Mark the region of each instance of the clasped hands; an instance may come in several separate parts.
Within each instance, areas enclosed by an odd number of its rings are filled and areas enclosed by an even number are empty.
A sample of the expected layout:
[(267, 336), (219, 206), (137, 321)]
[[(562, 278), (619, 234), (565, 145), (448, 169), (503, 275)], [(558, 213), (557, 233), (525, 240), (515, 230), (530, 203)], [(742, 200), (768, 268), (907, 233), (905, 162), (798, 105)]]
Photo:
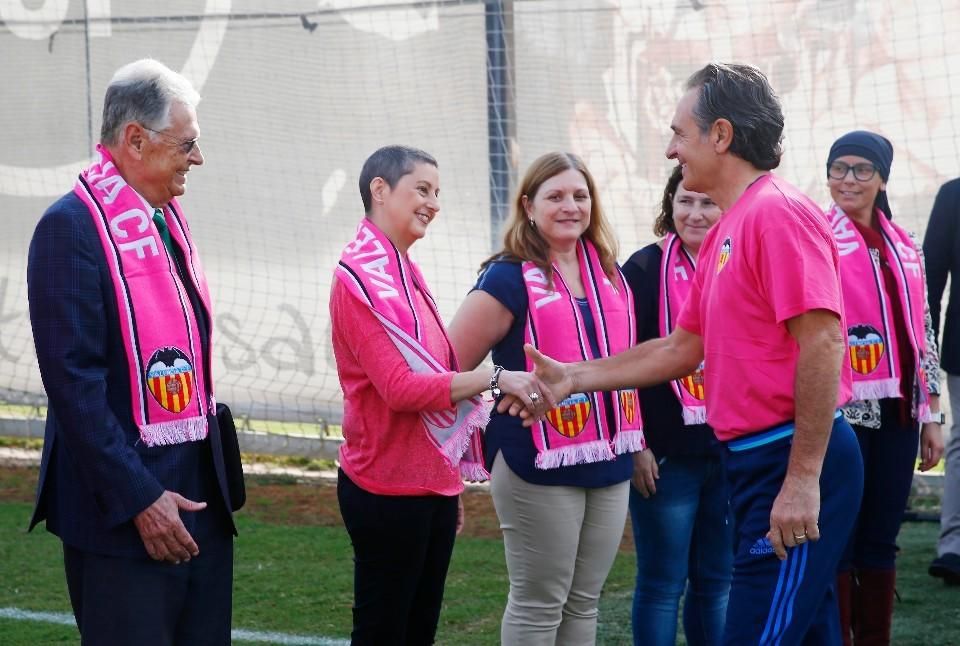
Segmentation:
[(516, 376), (528, 378), (519, 390), (505, 379), (508, 373), (504, 372), (500, 378), (500, 386), (504, 394), (497, 406), (497, 411), (502, 414), (507, 413), (521, 418), (525, 427), (531, 426), (548, 411), (557, 406), (573, 391), (573, 384), (567, 370), (567, 365), (546, 357), (530, 345), (526, 343), (524, 350), (527, 356), (534, 363), (534, 370), (530, 372), (510, 372), (508, 379), (512, 380)]

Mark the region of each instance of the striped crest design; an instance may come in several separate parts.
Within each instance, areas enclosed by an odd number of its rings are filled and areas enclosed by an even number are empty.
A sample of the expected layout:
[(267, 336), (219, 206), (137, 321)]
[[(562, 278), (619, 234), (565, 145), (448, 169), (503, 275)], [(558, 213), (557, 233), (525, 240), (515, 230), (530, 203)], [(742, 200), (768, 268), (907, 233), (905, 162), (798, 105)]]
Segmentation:
[(732, 239), (728, 236), (722, 243), (720, 249), (717, 266), (717, 273), (720, 272), (728, 261), (732, 252)]
[(146, 375), (147, 386), (154, 398), (165, 410), (175, 413), (179, 413), (187, 407), (192, 399), (194, 388), (194, 372), (192, 364), (184, 352), (174, 347), (165, 347), (155, 352), (150, 359)]
[(858, 325), (850, 328), (848, 332), (849, 355), (852, 369), (860, 374), (867, 375), (874, 371), (878, 366), (885, 350), (885, 342), (877, 329), (868, 325)]
[(704, 380), (704, 372), (702, 365), (696, 369), (693, 373), (679, 380), (685, 390), (698, 400), (702, 401), (705, 399)]
[(585, 393), (574, 393), (562, 402), (559, 406), (548, 411), (546, 416), (549, 423), (557, 432), (566, 437), (571, 438), (578, 436), (582, 431), (589, 417), (591, 406), (590, 400)]
[(717, 259), (717, 273), (719, 274), (730, 259), (730, 255), (733, 250), (733, 242), (728, 235), (723, 241), (723, 244), (720, 245), (720, 255)]
[(637, 417), (637, 410), (636, 391), (630, 390), (621, 390), (619, 393), (619, 399), (626, 421), (631, 425)]

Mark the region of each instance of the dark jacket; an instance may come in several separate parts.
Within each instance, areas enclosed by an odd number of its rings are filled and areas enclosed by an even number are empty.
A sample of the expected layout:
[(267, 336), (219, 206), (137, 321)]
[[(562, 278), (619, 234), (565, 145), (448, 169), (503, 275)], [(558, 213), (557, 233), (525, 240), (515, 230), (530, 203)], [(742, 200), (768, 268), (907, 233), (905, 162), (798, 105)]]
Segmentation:
[(199, 513), (217, 514), (225, 531), (235, 531), (229, 507), (219, 429), (214, 416), (208, 416), (209, 432), (207, 440), (169, 446), (146, 447), (133, 420), (128, 368), (112, 281), (103, 249), (87, 208), (72, 192), (51, 205), (38, 224), (30, 245), (27, 276), (30, 315), (39, 367), (49, 403), (36, 505), (29, 528), (46, 519), (47, 529), (76, 549), (110, 555), (148, 557), (132, 519), (161, 496), (165, 489), (208, 504), (207, 511), (180, 514), (191, 534)]
[(948, 275), (952, 277), (940, 349), (941, 365), (946, 372), (955, 375), (960, 375), (960, 178), (944, 184), (938, 192), (927, 227), (922, 250), (925, 255), (929, 305), (936, 336), (940, 339), (941, 302)]

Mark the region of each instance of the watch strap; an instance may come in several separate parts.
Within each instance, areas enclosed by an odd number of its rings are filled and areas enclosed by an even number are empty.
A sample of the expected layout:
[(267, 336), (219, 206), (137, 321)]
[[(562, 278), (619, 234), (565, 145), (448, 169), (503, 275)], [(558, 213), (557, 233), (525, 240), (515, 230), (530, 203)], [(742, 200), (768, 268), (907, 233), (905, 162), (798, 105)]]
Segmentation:
[(489, 388), (494, 398), (499, 398), (501, 395), (501, 391), (498, 384), (498, 380), (500, 375), (503, 370), (503, 367), (499, 365), (494, 365), (494, 370), (489, 382)]

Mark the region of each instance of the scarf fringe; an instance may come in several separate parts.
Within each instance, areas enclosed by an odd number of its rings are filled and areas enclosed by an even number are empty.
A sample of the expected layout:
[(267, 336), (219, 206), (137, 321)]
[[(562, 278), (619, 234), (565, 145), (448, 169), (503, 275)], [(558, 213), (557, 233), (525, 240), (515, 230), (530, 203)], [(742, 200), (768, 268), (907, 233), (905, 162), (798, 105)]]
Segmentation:
[(490, 475), (482, 463), (471, 461), (461, 460), (459, 466), (460, 474), (464, 480), (471, 482), (485, 482), (490, 480)]
[(900, 389), (900, 382), (899, 378), (895, 378), (878, 379), (867, 381), (853, 381), (853, 399), (860, 401), (888, 398), (898, 398), (901, 396)]
[(699, 406), (693, 407), (683, 406), (683, 416), (684, 424), (688, 426), (704, 424), (707, 422), (707, 415), (705, 406)]
[(536, 468), (544, 470), (579, 464), (592, 463), (611, 460), (615, 458), (609, 442), (602, 440), (597, 440), (589, 442), (568, 445), (539, 452), (535, 460)]
[(474, 433), (483, 431), (489, 422), (493, 402), (488, 402), (478, 399), (479, 403), (471, 404), (472, 400), (467, 400), (458, 404), (458, 406), (471, 406), (471, 409), (454, 433), (443, 443), (439, 447), (442, 454), (453, 466), (457, 466), (461, 459), (468, 450)]
[(177, 444), (201, 440), (207, 438), (208, 428), (207, 419), (203, 417), (191, 417), (193, 418), (182, 419), (145, 425), (140, 427), (140, 435), (146, 445), (150, 447)]
[(620, 455), (628, 453), (640, 452), (646, 449), (646, 445), (645, 436), (642, 430), (631, 430), (625, 431), (621, 430), (615, 435), (613, 450), (615, 454)]

